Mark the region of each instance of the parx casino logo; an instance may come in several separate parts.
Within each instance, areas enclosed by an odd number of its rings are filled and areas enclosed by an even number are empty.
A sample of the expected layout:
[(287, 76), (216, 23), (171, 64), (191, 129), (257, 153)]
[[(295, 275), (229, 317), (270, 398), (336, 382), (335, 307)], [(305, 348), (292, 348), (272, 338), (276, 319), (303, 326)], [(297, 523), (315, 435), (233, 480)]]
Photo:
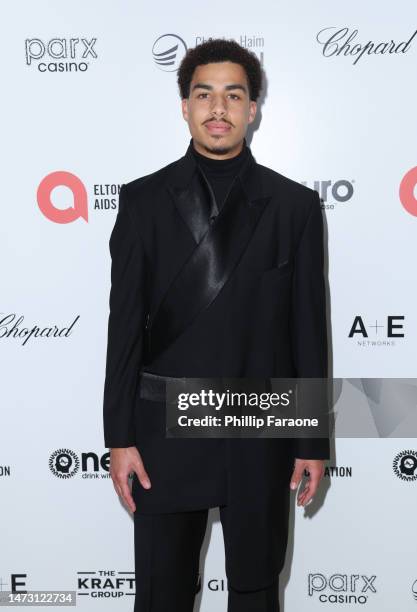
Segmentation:
[(26, 65), (33, 66), (41, 73), (86, 72), (89, 68), (91, 64), (91, 60), (97, 59), (97, 54), (94, 48), (98, 38), (57, 38), (47, 40), (43, 40), (39, 38), (30, 38), (25, 40), (25, 49)]
[(308, 574), (308, 596), (315, 597), (322, 603), (333, 603), (366, 604), (369, 600), (369, 595), (377, 593), (374, 583), (376, 579), (376, 575), (369, 576), (362, 574), (347, 574), (337, 573), (327, 576), (322, 573), (318, 572)]

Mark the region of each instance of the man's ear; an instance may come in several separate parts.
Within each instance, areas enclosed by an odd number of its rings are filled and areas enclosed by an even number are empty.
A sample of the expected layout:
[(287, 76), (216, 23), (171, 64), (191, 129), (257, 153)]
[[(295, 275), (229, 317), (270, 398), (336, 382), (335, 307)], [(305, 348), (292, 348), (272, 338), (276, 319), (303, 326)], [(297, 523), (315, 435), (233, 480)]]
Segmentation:
[(188, 121), (188, 106), (187, 104), (188, 102), (187, 98), (183, 98), (181, 101), (182, 113), (185, 120)]
[(250, 101), (249, 119), (248, 123), (252, 123), (254, 120), (256, 115), (257, 109), (257, 103), (254, 101)]

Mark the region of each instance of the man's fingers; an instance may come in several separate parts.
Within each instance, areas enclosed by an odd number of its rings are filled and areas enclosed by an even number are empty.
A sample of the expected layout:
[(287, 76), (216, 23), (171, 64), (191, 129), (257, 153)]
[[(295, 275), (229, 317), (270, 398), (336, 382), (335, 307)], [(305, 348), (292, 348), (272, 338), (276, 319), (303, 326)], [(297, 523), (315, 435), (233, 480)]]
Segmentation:
[(124, 502), (132, 512), (134, 512), (136, 508), (127, 480), (118, 483), (118, 487), (120, 491), (120, 493), (119, 494)]
[(136, 508), (135, 504), (131, 495), (129, 485), (128, 487), (127, 481), (125, 486), (123, 486), (123, 477), (119, 476), (118, 478), (115, 477), (112, 479), (114, 488), (117, 494), (133, 513)]
[(307, 483), (304, 487), (303, 491), (298, 495), (297, 501), (297, 505), (306, 505), (304, 504), (312, 497), (312, 493)]
[(116, 483), (115, 479), (112, 479), (113, 484), (114, 488), (115, 491), (118, 496), (121, 496), (121, 491), (120, 486)]
[(136, 507), (129, 484), (129, 475), (133, 472), (138, 478), (140, 483), (145, 489), (149, 489), (151, 485), (150, 479), (145, 469), (139, 452), (136, 447), (128, 448), (115, 448), (111, 449), (110, 464), (110, 475), (116, 492), (131, 512), (135, 512)]
[(317, 492), (320, 480), (321, 480), (321, 472), (315, 470), (310, 473), (309, 480), (305, 485), (303, 490), (298, 497), (297, 501), (297, 505), (307, 505)]
[(293, 490), (297, 489), (298, 486), (302, 478), (304, 468), (301, 462), (300, 463), (296, 463), (291, 478), (290, 484), (290, 488)]
[(136, 468), (135, 466), (135, 471), (141, 484), (145, 489), (150, 489), (151, 485), (150, 479), (144, 467), (142, 462), (140, 460), (138, 467)]

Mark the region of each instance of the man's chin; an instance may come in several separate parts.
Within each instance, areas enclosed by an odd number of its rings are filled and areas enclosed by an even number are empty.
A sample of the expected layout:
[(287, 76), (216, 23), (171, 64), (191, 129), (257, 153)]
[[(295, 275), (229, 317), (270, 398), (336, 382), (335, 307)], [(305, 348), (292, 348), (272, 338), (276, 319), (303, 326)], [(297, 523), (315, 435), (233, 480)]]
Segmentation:
[(233, 150), (233, 146), (224, 142), (225, 138), (221, 136), (219, 137), (214, 137), (211, 142), (204, 142), (203, 145), (204, 149), (209, 153), (219, 155), (219, 156), (228, 154)]

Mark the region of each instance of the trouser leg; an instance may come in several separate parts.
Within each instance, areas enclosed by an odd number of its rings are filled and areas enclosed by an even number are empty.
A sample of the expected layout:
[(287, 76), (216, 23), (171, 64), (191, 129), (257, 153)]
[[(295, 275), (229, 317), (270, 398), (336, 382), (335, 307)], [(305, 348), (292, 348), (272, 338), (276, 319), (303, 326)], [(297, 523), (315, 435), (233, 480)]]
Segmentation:
[[(249, 555), (249, 559), (252, 559), (252, 551), (248, 541), (248, 547), (245, 546), (245, 541), (239, 543), (237, 550), (236, 547), (236, 541), (232, 547), (230, 542), (231, 516), (229, 506), (225, 505), (220, 507), (220, 516), (222, 527), (225, 546), (226, 565), (229, 569), (228, 576), (228, 603), (227, 612), (279, 612), (279, 594), (278, 589), (279, 579), (278, 574), (265, 584), (255, 586), (253, 582), (253, 575), (248, 573), (246, 560), (242, 555)], [(246, 569), (242, 574), (246, 577), (241, 577), (239, 581), (239, 585), (233, 584), (233, 576), (239, 575), (238, 569), (242, 562)], [(264, 555), (270, 554), (270, 550), (265, 550)], [(230, 580), (229, 572), (232, 574), (232, 580)], [(260, 583), (264, 581), (258, 579)]]
[(228, 598), (228, 603), (227, 612), (278, 612), (280, 611), (278, 596), (278, 578), (274, 583), (266, 588), (254, 591), (238, 591), (229, 585)]
[(207, 525), (208, 509), (195, 511), (163, 514), (146, 514), (134, 513), (134, 537), (136, 592), (134, 612), (192, 612), (195, 598), (199, 569), (199, 557)]

